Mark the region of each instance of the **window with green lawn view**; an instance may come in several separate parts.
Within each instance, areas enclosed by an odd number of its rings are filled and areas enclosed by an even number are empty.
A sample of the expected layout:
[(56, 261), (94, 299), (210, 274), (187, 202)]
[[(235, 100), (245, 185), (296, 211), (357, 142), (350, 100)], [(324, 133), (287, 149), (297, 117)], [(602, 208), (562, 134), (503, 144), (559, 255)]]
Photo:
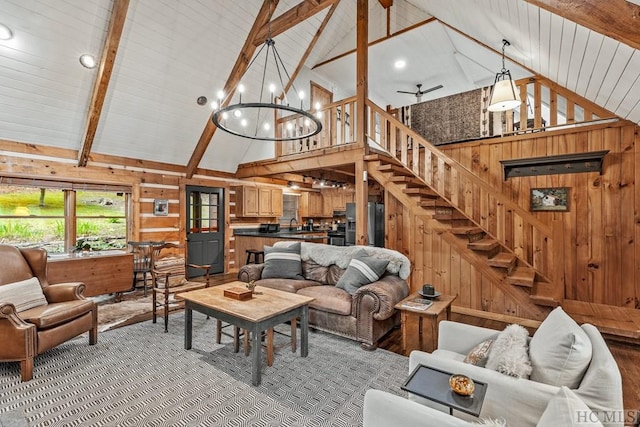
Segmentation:
[(125, 249), (127, 240), (127, 217), (130, 189), (126, 187), (51, 181), (33, 181), (30, 186), (28, 180), (22, 179), (0, 177), (0, 243), (14, 245), (20, 247), (44, 247), (50, 254), (80, 251), (100, 251), (114, 249)]

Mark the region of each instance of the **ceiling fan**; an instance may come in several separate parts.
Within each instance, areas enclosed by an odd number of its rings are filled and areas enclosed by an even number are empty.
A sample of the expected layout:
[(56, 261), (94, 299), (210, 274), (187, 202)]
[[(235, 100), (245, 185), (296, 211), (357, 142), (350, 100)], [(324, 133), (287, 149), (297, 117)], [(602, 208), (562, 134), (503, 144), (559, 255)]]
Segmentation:
[(418, 84), (416, 85), (418, 89), (416, 92), (402, 91), (399, 90), (396, 92), (401, 93), (412, 94), (416, 96), (416, 102), (421, 102), (422, 95), (439, 89), (443, 88), (443, 85), (439, 85), (429, 88), (425, 90), (421, 90), (422, 84)]

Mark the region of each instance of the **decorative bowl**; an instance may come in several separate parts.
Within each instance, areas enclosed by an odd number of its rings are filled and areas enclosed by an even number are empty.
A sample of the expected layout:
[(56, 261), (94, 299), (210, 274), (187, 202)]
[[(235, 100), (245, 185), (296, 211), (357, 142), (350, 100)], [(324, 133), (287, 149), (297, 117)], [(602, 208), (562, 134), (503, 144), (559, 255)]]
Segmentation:
[(449, 380), (449, 384), (451, 389), (456, 393), (460, 395), (467, 396), (472, 395), (475, 389), (475, 385), (472, 379), (464, 375), (455, 374), (451, 376)]

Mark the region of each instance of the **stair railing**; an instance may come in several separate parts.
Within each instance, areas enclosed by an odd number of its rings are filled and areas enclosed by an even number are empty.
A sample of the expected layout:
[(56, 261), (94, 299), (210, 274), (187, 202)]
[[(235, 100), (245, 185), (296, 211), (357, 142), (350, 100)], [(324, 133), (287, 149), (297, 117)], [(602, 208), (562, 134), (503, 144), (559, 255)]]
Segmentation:
[[(445, 154), (371, 101), (367, 100), (368, 115), (367, 134), (371, 146), (375, 146), (372, 141), (414, 173), (442, 198), (476, 224), (481, 227), (493, 238), (512, 251), (547, 280), (556, 278), (554, 272), (561, 260), (556, 257), (554, 248), (560, 250), (562, 246), (562, 241), (554, 242), (554, 234), (558, 231), (540, 220), (460, 164)], [(491, 203), (498, 204), (497, 211), (502, 218), (491, 218), (486, 214)], [(513, 236), (512, 240), (505, 236)]]

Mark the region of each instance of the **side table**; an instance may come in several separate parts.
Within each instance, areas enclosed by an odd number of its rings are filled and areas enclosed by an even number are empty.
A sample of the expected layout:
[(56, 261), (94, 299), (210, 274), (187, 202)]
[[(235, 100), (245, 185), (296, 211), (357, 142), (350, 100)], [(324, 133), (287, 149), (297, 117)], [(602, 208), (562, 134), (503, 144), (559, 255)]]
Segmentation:
[(475, 386), (475, 392), (470, 396), (461, 396), (452, 391), (449, 386), (449, 379), (452, 373), (422, 365), (418, 365), (411, 374), (407, 380), (401, 387), (404, 390), (422, 397), (447, 406), (449, 407), (449, 414), (453, 416), (453, 409), (458, 410), (472, 415), (478, 417), (480, 414), (488, 384), (474, 380)]
[(438, 336), (438, 325), (441, 320), (450, 320), (451, 308), (451, 304), (458, 296), (441, 295), (435, 299), (429, 308), (423, 311), (415, 310), (403, 306), (404, 301), (412, 301), (421, 297), (418, 293), (413, 293), (406, 298), (395, 305), (395, 308), (401, 311), (402, 333), (402, 342), (404, 354), (407, 355), (413, 350), (420, 350), (432, 353), (437, 348)]

